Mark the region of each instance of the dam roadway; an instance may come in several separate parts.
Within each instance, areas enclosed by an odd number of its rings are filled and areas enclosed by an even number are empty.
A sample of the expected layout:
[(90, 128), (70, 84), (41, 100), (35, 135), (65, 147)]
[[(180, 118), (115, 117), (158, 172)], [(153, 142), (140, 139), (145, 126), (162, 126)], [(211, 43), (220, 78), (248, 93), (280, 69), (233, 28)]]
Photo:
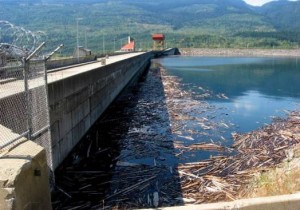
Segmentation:
[[(51, 83), (61, 79), (63, 79), (79, 74), (96, 69), (118, 62), (138, 56), (139, 56), (146, 53), (143, 52), (138, 52), (140, 53), (132, 53), (119, 55), (111, 56), (107, 58), (97, 58), (97, 62), (89, 63), (90, 64), (76, 65), (72, 66), (65, 68), (67, 67), (62, 68), (54, 69), (48, 72), (48, 83)], [(105, 59), (105, 64), (102, 64), (101, 59)]]
[[(106, 59), (106, 64), (102, 64), (101, 62), (102, 58), (98, 59), (97, 62), (86, 64), (75, 65), (61, 68), (53, 69), (50, 71), (48, 71), (48, 83), (52, 83), (58, 80), (59, 80), (89, 71), (108, 65), (127, 59), (138, 56), (144, 54), (143, 52), (138, 52), (140, 53), (134, 53), (126, 54), (111, 56)], [(1, 86), (0, 95), (0, 99), (16, 94), (20, 92), (21, 92), (22, 88), (15, 88), (18, 87), (23, 87), (25, 83), (21, 80), (12, 80), (14, 81), (2, 83)], [(33, 86), (32, 88), (36, 87), (37, 86)]]

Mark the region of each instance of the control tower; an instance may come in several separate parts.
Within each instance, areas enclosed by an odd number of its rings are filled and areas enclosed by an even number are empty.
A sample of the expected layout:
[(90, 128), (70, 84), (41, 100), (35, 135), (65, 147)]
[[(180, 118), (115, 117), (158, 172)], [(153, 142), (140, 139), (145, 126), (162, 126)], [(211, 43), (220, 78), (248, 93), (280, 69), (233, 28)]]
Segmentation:
[(153, 50), (163, 50), (165, 47), (165, 35), (163, 34), (153, 34), (152, 36), (153, 42), (154, 40), (153, 45)]

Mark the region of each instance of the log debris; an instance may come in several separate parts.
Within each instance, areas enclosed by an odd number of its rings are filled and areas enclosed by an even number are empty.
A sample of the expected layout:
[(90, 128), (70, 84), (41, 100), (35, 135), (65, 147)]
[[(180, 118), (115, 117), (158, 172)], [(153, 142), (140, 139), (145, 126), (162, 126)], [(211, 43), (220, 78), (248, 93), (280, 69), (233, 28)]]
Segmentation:
[[(276, 119), (272, 123), (252, 132), (241, 134), (233, 132), (231, 138), (223, 136), (224, 131), (234, 130), (234, 124), (222, 121), (218, 122), (214, 107), (202, 100), (209, 97), (215, 97), (229, 100), (224, 93), (214, 93), (202, 87), (195, 87), (203, 93), (196, 95), (192, 91), (182, 87), (180, 80), (176, 76), (171, 76), (162, 68), (152, 68), (141, 89), (133, 94), (126, 95), (121, 99), (122, 103), (118, 105), (106, 116), (99, 122), (100, 128), (95, 130), (95, 135), (88, 137), (87, 146), (80, 146), (60, 169), (57, 192), (53, 199), (53, 209), (126, 209), (181, 205), (185, 203), (195, 204), (234, 200), (242, 197), (244, 190), (256, 174), (273, 168), (284, 161), (290, 161), (294, 156), (293, 148), (300, 144), (300, 112), (290, 112), (287, 119)], [(199, 153), (212, 153), (211, 157), (206, 159), (197, 158)], [(104, 147), (103, 140), (110, 137), (110, 142), (118, 142)], [(232, 147), (225, 146), (232, 140)]]

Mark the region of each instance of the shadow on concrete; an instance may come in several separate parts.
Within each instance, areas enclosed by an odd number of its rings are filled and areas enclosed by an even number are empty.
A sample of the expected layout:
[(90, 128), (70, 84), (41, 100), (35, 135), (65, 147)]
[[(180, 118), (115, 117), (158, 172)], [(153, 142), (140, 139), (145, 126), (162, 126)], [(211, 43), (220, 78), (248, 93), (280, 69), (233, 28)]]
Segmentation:
[(26, 156), (19, 155), (15, 156), (9, 155), (8, 156), (0, 157), (0, 159), (14, 159), (23, 160), (27, 160), (31, 161), (33, 159), (29, 156), (30, 157)]
[(134, 87), (127, 88), (109, 108), (90, 130), (64, 162), (56, 171), (56, 189), (52, 195), (53, 209), (105, 209), (118, 208), (125, 209), (180, 205), (182, 196), (179, 175), (177, 169), (178, 162), (175, 151), (164, 90), (161, 78), (160, 70), (157, 66), (153, 66)]

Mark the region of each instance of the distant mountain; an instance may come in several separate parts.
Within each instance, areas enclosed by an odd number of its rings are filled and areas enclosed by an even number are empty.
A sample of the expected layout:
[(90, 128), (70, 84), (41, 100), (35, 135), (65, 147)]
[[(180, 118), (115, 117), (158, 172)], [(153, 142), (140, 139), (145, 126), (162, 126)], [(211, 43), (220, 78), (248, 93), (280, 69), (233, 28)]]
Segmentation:
[(0, 18), (25, 27), (33, 31), (45, 31), (48, 35), (46, 41), (49, 47), (53, 47), (61, 43), (65, 44), (64, 52), (71, 53), (76, 43), (77, 25), (77, 17), (83, 18), (78, 20), (79, 34), (79, 43), (84, 46), (87, 40), (87, 47), (99, 52), (108, 50), (119, 49), (126, 41), (126, 36), (131, 35), (135, 38), (139, 49), (148, 49), (152, 46), (151, 33), (166, 33), (168, 46), (189, 47), (281, 47), (286, 48), (295, 46), (300, 43), (300, 24), (296, 22), (300, 17), (300, 2), (280, 1), (267, 4), (262, 7), (253, 7), (240, 0), (119, 0), (0, 0)]
[(258, 9), (258, 12), (262, 15), (266, 17), (270, 22), (277, 30), (290, 31), (296, 31), (300, 32), (300, 1), (290, 1), (282, 0), (280, 1), (276, 1), (266, 4), (262, 7)]

